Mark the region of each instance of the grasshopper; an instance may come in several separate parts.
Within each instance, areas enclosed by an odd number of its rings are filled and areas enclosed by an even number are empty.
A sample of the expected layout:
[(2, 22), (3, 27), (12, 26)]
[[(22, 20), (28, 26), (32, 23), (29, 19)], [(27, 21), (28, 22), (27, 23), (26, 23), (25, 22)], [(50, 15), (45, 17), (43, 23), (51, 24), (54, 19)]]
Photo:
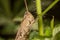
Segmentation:
[(20, 29), (19, 27), (15, 40), (28, 40), (28, 37), (30, 30), (31, 27), (34, 22), (34, 18), (32, 14), (28, 11), (28, 9), (27, 5), (26, 0), (24, 0), (26, 8), (26, 13), (25, 11), (24, 17), (20, 25)]

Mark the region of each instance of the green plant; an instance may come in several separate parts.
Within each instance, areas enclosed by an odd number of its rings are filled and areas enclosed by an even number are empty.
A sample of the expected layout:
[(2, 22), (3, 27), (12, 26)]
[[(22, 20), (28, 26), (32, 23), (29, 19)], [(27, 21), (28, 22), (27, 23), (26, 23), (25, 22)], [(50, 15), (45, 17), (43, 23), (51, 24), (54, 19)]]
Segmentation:
[[(45, 12), (47, 12), (58, 2), (60, 1), (58, 0), (56, 0), (52, 3), (42, 12), (41, 4), (41, 0), (36, 0), (36, 5), (38, 18), (38, 25), (39, 31), (39, 35), (45, 37), (43, 36), (47, 36), (52, 35), (53, 30), (54, 26), (54, 15), (50, 23), (51, 28), (49, 29), (51, 30), (47, 29), (45, 32), (46, 32), (46, 35), (44, 35), (45, 33), (44, 34), (44, 30), (43, 19), (43, 15), (47, 13)], [(50, 35), (49, 32), (50, 31), (52, 31)]]

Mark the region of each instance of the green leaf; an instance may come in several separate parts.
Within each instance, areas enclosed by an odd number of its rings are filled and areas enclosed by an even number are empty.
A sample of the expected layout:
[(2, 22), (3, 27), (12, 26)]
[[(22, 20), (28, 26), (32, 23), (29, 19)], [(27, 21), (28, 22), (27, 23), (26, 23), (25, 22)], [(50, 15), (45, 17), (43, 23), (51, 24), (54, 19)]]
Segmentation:
[(46, 27), (45, 30), (45, 35), (46, 37), (50, 37), (52, 35), (51, 28), (50, 27)]
[(18, 26), (13, 23), (14, 22), (8, 21), (10, 22), (6, 23), (1, 33), (2, 34), (15, 34), (17, 31)]
[(54, 26), (54, 15), (50, 23), (51, 28), (53, 31)]
[(60, 24), (58, 24), (58, 26), (57, 24), (53, 30), (53, 36), (55, 36), (59, 31), (60, 33)]

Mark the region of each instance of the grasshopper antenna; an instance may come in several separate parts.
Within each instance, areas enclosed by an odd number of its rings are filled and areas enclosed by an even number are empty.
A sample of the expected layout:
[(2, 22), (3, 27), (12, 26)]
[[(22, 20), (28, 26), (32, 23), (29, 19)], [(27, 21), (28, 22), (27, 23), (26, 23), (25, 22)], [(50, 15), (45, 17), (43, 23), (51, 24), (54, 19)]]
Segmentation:
[(26, 11), (28, 11), (27, 2), (28, 1), (24, 0), (25, 5), (26, 9)]

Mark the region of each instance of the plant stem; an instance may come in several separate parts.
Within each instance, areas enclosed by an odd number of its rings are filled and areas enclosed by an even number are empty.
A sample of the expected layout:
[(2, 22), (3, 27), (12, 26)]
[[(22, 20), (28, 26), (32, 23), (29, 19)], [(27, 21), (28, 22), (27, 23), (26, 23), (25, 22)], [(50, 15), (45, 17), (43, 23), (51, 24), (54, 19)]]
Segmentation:
[(41, 4), (41, 0), (36, 0), (36, 5), (37, 11), (37, 15), (41, 15), (42, 11)]
[(38, 22), (39, 34), (41, 36), (43, 36), (43, 24), (42, 13), (41, 2), (41, 0), (36, 0), (36, 5), (38, 18)]
[(49, 11), (58, 1), (59, 3), (59, 0), (56, 0), (48, 6), (42, 13), (42, 15), (43, 15)]
[(40, 36), (44, 36), (43, 33), (43, 20), (42, 16), (37, 17), (39, 18), (38, 21), (38, 22), (39, 34)]

